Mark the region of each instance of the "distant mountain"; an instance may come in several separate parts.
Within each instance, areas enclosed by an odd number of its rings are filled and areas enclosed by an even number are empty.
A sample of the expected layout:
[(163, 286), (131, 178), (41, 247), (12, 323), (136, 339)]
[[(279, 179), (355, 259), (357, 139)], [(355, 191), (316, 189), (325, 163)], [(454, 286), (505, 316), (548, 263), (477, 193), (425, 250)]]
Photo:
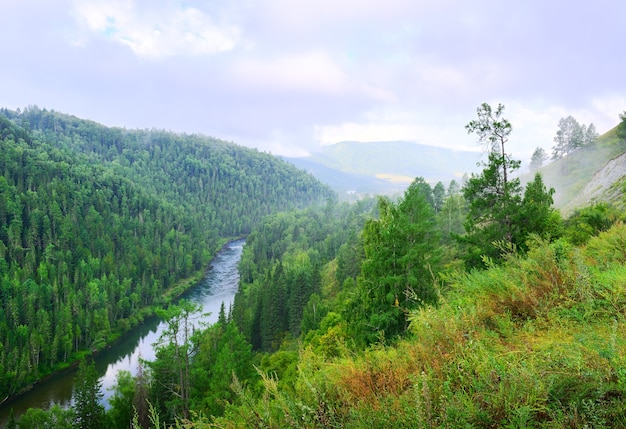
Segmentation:
[(313, 175), (320, 181), (330, 186), (337, 192), (346, 195), (382, 194), (386, 195), (401, 192), (406, 188), (406, 183), (395, 183), (381, 178), (360, 174), (355, 174), (341, 171), (327, 166), (314, 160), (309, 157), (301, 158), (282, 158), (286, 161), (292, 164), (296, 167)]
[(416, 177), (422, 177), (433, 184), (439, 181), (448, 182), (453, 179), (459, 180), (464, 174), (478, 171), (476, 164), (483, 155), (478, 152), (462, 151), (430, 146), (404, 141), (366, 142), (357, 142), (349, 141), (321, 147), (321, 151), (304, 158), (286, 158), (300, 168), (305, 169), (322, 181), (339, 191), (352, 190), (356, 192), (387, 193), (402, 190)]

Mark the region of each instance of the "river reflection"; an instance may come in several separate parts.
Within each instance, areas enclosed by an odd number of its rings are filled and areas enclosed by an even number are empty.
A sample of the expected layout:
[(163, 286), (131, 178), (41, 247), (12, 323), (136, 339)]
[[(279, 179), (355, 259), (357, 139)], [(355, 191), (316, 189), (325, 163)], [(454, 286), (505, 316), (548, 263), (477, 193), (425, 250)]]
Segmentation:
[[(227, 311), (237, 291), (239, 282), (238, 264), (241, 257), (244, 239), (228, 243), (214, 258), (204, 280), (185, 293), (182, 297), (202, 306), (202, 312), (208, 315), (194, 320), (194, 326), (198, 328), (203, 324), (216, 323), (222, 302), (225, 304)], [(103, 405), (108, 408), (108, 400), (112, 393), (112, 388), (115, 384), (118, 371), (125, 370), (136, 375), (140, 358), (144, 360), (154, 360), (155, 352), (152, 345), (157, 342), (165, 326), (158, 318), (154, 317), (144, 321), (142, 325), (136, 328), (98, 356), (95, 362), (96, 369), (101, 376), (103, 399)], [(8, 420), (10, 409), (13, 408), (16, 419), (29, 408), (42, 408), (47, 409), (56, 404), (65, 407), (71, 406), (76, 369), (71, 369), (46, 379), (26, 394), (16, 398), (0, 407), (0, 427), (4, 426)]]

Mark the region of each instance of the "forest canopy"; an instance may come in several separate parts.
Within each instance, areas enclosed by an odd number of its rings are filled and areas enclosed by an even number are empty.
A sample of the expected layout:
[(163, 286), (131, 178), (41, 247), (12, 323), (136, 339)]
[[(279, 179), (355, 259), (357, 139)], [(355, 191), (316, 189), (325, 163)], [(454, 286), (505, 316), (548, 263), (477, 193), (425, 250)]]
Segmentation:
[(158, 130), (129, 130), (105, 127), (96, 123), (32, 106), (19, 113), (2, 108), (0, 115), (0, 293), (0, 396), (13, 395), (25, 386), (51, 371), (67, 365), (85, 351), (99, 349), (113, 338), (139, 323), (153, 305), (161, 305), (173, 287), (202, 273), (211, 257), (227, 239), (246, 235), (267, 214), (324, 202), (334, 198), (334, 193), (311, 176), (270, 155), (204, 136), (175, 134)]

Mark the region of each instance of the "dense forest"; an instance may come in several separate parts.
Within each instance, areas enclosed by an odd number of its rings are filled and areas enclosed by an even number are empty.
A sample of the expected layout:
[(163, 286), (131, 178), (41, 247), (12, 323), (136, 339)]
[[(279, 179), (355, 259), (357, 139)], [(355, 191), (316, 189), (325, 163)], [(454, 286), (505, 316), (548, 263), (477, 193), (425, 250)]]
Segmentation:
[[(400, 198), (377, 197), (350, 204), (328, 200), (325, 204), (268, 215), (254, 225), (248, 233), (240, 266), (240, 288), (231, 309), (221, 308), (218, 322), (204, 330), (189, 332), (189, 321), (200, 309), (184, 301), (160, 311), (170, 327), (154, 362), (145, 362), (136, 377), (121, 372), (108, 411), (98, 405), (98, 383), (87, 363), (81, 363), (78, 401), (72, 409), (31, 410), (18, 420), (20, 429), (45, 427), (194, 428), (305, 428), (598, 427), (623, 427), (626, 423), (625, 335), (626, 233), (623, 211), (605, 202), (579, 208), (565, 219), (553, 206), (553, 189), (546, 186), (539, 170), (523, 186), (517, 172), (521, 164), (506, 151), (512, 125), (503, 117), (504, 107), (483, 104), (467, 128), (488, 150), (482, 171), (462, 181), (431, 185), (418, 176)], [(602, 144), (624, 145), (626, 135), (613, 132)]]
[(96, 350), (140, 322), (145, 315), (177, 294), (207, 268), (209, 259), (227, 239), (246, 235), (267, 214), (325, 202), (334, 194), (310, 176), (271, 156), (208, 137), (179, 135), (157, 130), (145, 131), (111, 128), (58, 113), (32, 107), (22, 111), (0, 110), (0, 398), (4, 399), (46, 374), (69, 364), (86, 352)]

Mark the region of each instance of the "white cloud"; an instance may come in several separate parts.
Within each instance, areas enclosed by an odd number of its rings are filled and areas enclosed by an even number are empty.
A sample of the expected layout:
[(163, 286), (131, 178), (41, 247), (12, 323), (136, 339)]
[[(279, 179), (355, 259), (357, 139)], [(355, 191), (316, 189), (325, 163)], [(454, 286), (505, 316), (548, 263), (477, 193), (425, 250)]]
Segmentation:
[(313, 51), (305, 53), (287, 54), (279, 57), (267, 58), (247, 58), (241, 59), (233, 65), (232, 77), (238, 81), (241, 87), (250, 88), (255, 90), (300, 93), (322, 93), (335, 96), (345, 94), (360, 95), (367, 99), (381, 101), (391, 101), (395, 99), (395, 95), (384, 88), (371, 84), (365, 83), (350, 77), (343, 67), (324, 51)]
[(239, 36), (239, 30), (235, 25), (218, 24), (206, 13), (196, 8), (177, 5), (173, 3), (160, 8), (151, 3), (147, 6), (142, 3), (137, 3), (132, 0), (96, 0), (86, 1), (82, 0), (74, 2), (74, 16), (85, 30), (87, 34), (82, 34), (74, 40), (75, 44), (84, 46), (91, 35), (127, 45), (137, 56), (149, 58), (159, 58), (180, 55), (207, 55), (234, 49)]
[(436, 119), (431, 112), (387, 109), (380, 111), (367, 113), (361, 121), (347, 122), (339, 124), (317, 125), (315, 129), (315, 136), (321, 145), (332, 144), (343, 141), (360, 141), (365, 142), (388, 141), (409, 141), (426, 145), (444, 147), (452, 149), (460, 149), (477, 151), (481, 149), (473, 145), (471, 139), (467, 138), (463, 125), (450, 116), (442, 123), (440, 119)]
[(599, 133), (603, 133), (617, 126), (620, 122), (619, 115), (626, 111), (626, 96), (622, 95), (610, 95), (612, 96), (597, 97), (592, 100), (593, 117), (595, 117), (595, 120), (589, 118), (589, 122), (593, 122)]
[(342, 91), (348, 80), (341, 68), (336, 64), (324, 52), (308, 52), (310, 53), (299, 54), (266, 60), (254, 59), (250, 58), (239, 61), (234, 67), (233, 73), (243, 84), (266, 89), (274, 89), (278, 88), (287, 89), (316, 90), (334, 93)]

